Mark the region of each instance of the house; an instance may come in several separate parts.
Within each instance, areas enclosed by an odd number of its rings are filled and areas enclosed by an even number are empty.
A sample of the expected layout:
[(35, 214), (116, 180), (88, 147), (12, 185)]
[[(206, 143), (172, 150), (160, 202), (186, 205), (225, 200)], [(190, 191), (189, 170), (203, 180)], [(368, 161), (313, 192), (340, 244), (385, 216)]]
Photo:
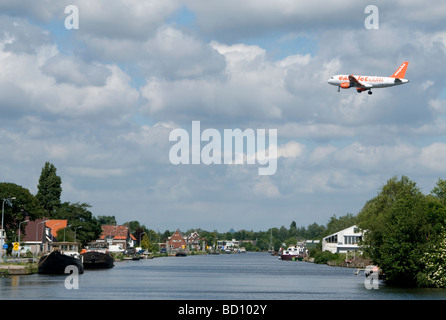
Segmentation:
[(101, 225), (102, 231), (100, 237), (96, 241), (96, 243), (101, 244), (107, 243), (109, 245), (117, 245), (121, 246), (123, 250), (134, 247), (135, 246), (136, 238), (132, 235), (127, 227), (122, 225)]
[(63, 236), (61, 240), (61, 238), (59, 234), (59, 239), (56, 238), (57, 234), (58, 234), (59, 230), (62, 230), (68, 226), (67, 220), (47, 220), (45, 224), (47, 236), (51, 238), (52, 242), (63, 241)]
[(182, 249), (186, 249), (187, 242), (179, 230), (180, 229), (177, 229), (172, 236), (167, 239), (166, 244), (167, 252), (174, 252), (178, 251)]
[(24, 232), (21, 233), (21, 237), (20, 241), (22, 245), (20, 249), (20, 253), (24, 253), (28, 251), (32, 252), (36, 257), (38, 254), (50, 252), (50, 244), (59, 240), (56, 238), (58, 231), (67, 227), (67, 220), (63, 219), (55, 220), (37, 219), (34, 221), (30, 221), (26, 223)]
[(350, 227), (325, 237), (322, 240), (322, 251), (329, 251), (333, 253), (339, 252), (340, 253), (344, 253), (348, 251), (355, 251), (360, 249), (358, 243), (362, 240), (363, 234), (356, 225)]
[(206, 238), (200, 236), (196, 230), (190, 234), (184, 237), (178, 228), (166, 241), (165, 245), (161, 245), (161, 247), (166, 247), (168, 253), (177, 252), (175, 251), (184, 250), (188, 251), (193, 250), (199, 251), (201, 250), (205, 251), (207, 244)]
[(186, 241), (189, 249), (192, 250), (198, 250), (196, 251), (202, 250), (206, 250), (207, 243), (205, 238), (200, 236), (197, 231), (194, 231), (194, 232), (187, 236)]
[(236, 251), (239, 249), (240, 241), (233, 239), (231, 240), (218, 240), (217, 243), (217, 248), (218, 250), (227, 251)]

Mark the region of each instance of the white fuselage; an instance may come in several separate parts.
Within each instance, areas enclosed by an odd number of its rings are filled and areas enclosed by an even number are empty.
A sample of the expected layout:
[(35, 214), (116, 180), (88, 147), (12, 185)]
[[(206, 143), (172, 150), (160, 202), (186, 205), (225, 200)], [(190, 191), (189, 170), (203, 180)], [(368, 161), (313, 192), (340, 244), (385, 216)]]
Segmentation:
[[(403, 84), (410, 81), (406, 79), (401, 79), (390, 77), (368, 76), (353, 75), (360, 83), (364, 85), (365, 89), (389, 87), (398, 85)], [(331, 77), (328, 81), (329, 84), (340, 87), (344, 87), (340, 84), (346, 84), (346, 89), (348, 83), (350, 83), (349, 79), (349, 75), (336, 75)]]

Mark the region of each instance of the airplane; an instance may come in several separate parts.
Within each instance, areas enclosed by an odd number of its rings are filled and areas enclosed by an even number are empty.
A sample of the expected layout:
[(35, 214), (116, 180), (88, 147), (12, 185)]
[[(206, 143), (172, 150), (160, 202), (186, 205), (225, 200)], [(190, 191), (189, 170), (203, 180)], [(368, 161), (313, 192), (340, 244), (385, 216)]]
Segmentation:
[(336, 75), (331, 77), (327, 82), (332, 85), (338, 86), (338, 93), (341, 88), (346, 89), (353, 87), (356, 88), (358, 93), (368, 90), (368, 94), (371, 95), (372, 93), (371, 88), (381, 88), (394, 86), (404, 84), (410, 81), (404, 78), (407, 69), (408, 63), (407, 61), (402, 63), (400, 67), (389, 77), (371, 76), (347, 75)]

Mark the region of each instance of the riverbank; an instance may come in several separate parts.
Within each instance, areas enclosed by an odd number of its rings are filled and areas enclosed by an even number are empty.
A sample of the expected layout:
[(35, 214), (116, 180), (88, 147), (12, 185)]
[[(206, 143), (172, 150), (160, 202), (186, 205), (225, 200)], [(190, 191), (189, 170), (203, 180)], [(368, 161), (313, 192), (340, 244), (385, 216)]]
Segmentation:
[(37, 263), (28, 263), (24, 264), (16, 263), (18, 264), (11, 263), (13, 264), (0, 264), (0, 275), (2, 276), (17, 275), (27, 275), (37, 273), (38, 269)]
[[(21, 258), (17, 261), (9, 258), (6, 262), (0, 263), (0, 277), (4, 277), (12, 275), (29, 275), (34, 274), (38, 272), (38, 263), (34, 262), (32, 258)], [(167, 254), (154, 254), (150, 255), (142, 255), (137, 258), (144, 259), (150, 259), (162, 257), (167, 257)], [(127, 257), (122, 254), (113, 254), (115, 262), (127, 261)]]
[(331, 260), (327, 262), (327, 265), (332, 266), (350, 268), (359, 268), (363, 269), (367, 266), (371, 264), (371, 261), (368, 259), (362, 258), (359, 258), (355, 259), (341, 261), (337, 260)]

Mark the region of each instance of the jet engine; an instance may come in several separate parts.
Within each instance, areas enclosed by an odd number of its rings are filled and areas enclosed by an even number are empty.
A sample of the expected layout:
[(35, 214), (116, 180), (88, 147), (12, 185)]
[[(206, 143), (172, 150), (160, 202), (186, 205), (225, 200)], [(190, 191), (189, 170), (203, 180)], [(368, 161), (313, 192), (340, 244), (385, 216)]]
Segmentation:
[(350, 82), (342, 82), (340, 85), (341, 88), (346, 89), (350, 88), (351, 86)]

